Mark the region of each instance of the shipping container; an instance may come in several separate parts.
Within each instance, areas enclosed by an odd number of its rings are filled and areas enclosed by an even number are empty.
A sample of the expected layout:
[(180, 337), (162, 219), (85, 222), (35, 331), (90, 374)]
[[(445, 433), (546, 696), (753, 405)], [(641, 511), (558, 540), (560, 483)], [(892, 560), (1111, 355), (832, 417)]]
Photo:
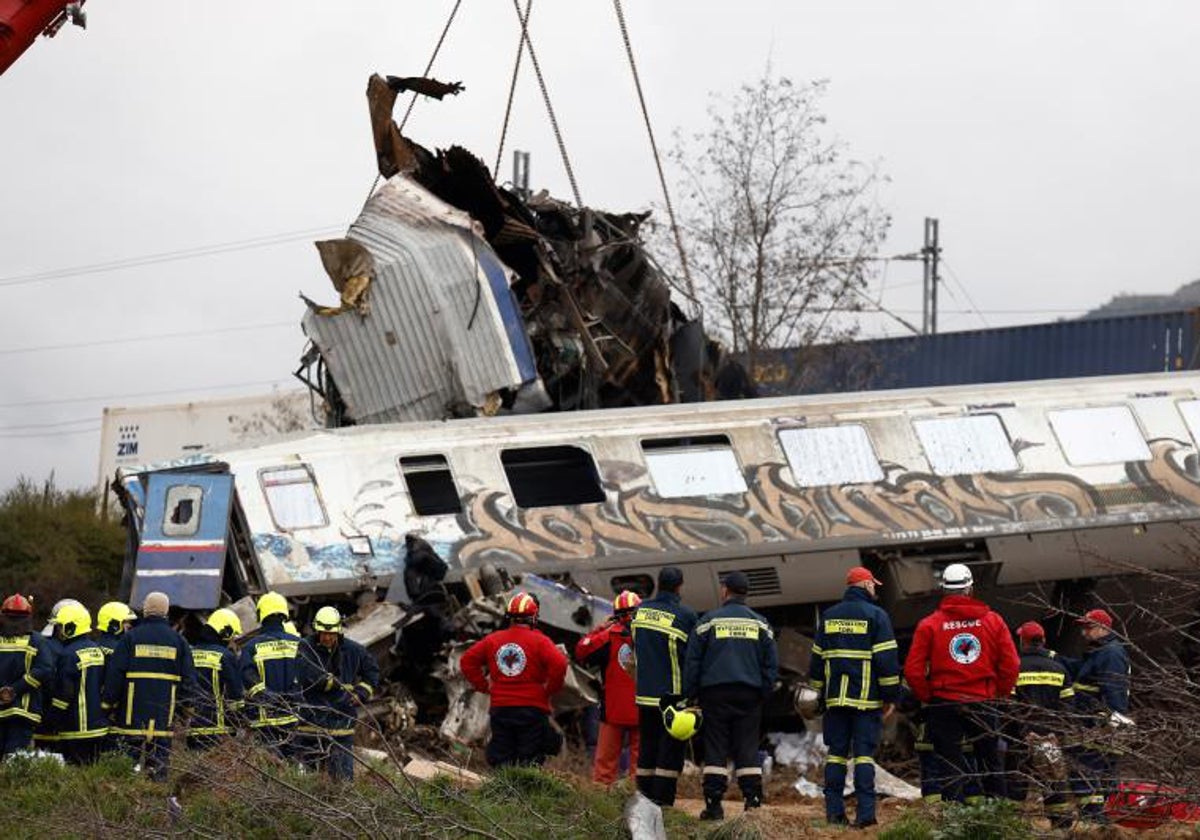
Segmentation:
[(761, 352), (753, 372), (761, 396), (907, 388), (1187, 370), (1198, 368), (1197, 330), (1200, 308), (1173, 312), (1066, 321), (981, 330), (882, 339)]

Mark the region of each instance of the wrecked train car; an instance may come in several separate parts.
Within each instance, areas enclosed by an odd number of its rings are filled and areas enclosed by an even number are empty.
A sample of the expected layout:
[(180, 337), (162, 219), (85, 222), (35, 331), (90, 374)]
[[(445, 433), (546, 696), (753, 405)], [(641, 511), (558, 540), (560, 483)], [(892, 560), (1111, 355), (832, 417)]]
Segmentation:
[[(1200, 374), (1182, 373), (728, 402), (372, 426), (299, 433), (260, 445), (120, 472), (120, 483), (132, 528), (126, 575), (136, 601), (150, 588), (162, 589), (183, 606), (203, 608), (270, 588), (294, 597), (373, 595), (404, 603), (405, 536), (419, 534), (449, 563), (451, 589), (482, 568), (527, 572), (583, 588), (605, 599), (624, 588), (648, 591), (657, 570), (670, 563), (685, 568), (684, 600), (703, 610), (716, 604), (720, 575), (740, 569), (750, 577), (749, 603), (783, 625), (805, 628), (815, 605), (839, 598), (847, 568), (864, 563), (886, 582), (883, 593), (900, 629), (913, 626), (935, 592), (941, 567), (966, 561), (985, 593), (1056, 583), (1077, 592), (1083, 582), (1144, 568), (1171, 570), (1189, 562), (1175, 547), (1193, 541), (1189, 529), (1200, 523)], [(580, 616), (581, 631), (595, 616)]]

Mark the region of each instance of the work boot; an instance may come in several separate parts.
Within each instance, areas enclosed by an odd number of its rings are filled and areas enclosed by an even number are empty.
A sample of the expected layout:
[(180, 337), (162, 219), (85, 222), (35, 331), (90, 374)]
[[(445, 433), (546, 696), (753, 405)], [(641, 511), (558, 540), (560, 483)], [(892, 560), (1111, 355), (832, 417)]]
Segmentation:
[(876, 826), (878, 823), (875, 817), (863, 820), (857, 820), (852, 826), (854, 829), (861, 830)]
[(749, 793), (744, 798), (744, 810), (749, 811), (755, 809), (761, 808), (763, 804), (763, 799), (761, 793)]
[(720, 796), (705, 796), (706, 808), (699, 814), (699, 819), (703, 821), (720, 821), (724, 819), (724, 813), (722, 804), (722, 800)]
[(827, 816), (826, 821), (830, 826), (848, 826), (849, 822), (847, 818), (844, 814), (833, 815)]

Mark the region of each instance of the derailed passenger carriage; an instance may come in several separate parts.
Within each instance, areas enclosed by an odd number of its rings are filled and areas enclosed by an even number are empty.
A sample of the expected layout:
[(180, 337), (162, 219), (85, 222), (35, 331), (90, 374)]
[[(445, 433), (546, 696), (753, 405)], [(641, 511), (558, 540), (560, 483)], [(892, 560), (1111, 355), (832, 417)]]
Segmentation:
[[(658, 569), (671, 563), (685, 569), (684, 599), (702, 610), (716, 604), (720, 575), (740, 569), (751, 579), (749, 602), (783, 624), (802, 628), (813, 621), (810, 606), (838, 598), (847, 568), (864, 563), (884, 579), (886, 603), (901, 629), (913, 625), (936, 588), (940, 568), (951, 562), (967, 562), (984, 591), (1077, 582), (1129, 572), (1133, 566), (1164, 570), (1185, 566), (1190, 524), (1200, 518), (1200, 375), (1183, 373), (712, 403), (362, 427), (301, 433), (247, 449), (229, 450), (119, 473), (131, 534), (125, 581), (136, 603), (149, 589), (164, 589), (179, 606), (202, 609), (272, 588), (291, 597), (348, 600), (375, 590), (402, 604), (406, 534), (423, 536), (449, 564), (452, 589), (486, 566), (578, 586), (606, 599), (626, 587), (647, 592)], [(580, 615), (581, 631), (593, 617)]]

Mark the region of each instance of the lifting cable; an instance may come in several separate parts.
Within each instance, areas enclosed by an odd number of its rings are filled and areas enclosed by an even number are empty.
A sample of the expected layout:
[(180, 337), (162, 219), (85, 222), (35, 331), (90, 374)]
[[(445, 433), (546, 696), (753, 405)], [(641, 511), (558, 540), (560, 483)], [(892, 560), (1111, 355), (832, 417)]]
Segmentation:
[[(422, 74), (423, 77), (428, 77), (434, 63), (443, 45), (463, 0), (455, 0), (454, 4), (442, 31)], [(415, 105), (418, 94), (414, 91), (411, 96), (403, 118), (399, 124), (399, 130), (402, 134)], [(376, 189), (382, 176), (377, 173), (365, 199), (363, 203), (364, 208)]]
[(681, 267), (689, 295), (693, 302), (697, 301), (695, 286), (690, 272), (686, 254), (675, 214), (656, 141), (643, 92), (631, 42), (622, 7), (621, 0), (613, 0), (614, 7), (629, 64), (631, 69), (644, 122), (648, 135), (675, 244), (679, 255)]
[(527, 0), (524, 13), (521, 18), (522, 24), (522, 33), (518, 40), (518, 47), (511, 76), (510, 84), (493, 172), (493, 177), (498, 183), (500, 179), (499, 173), (510, 120), (515, 91), (524, 52), (524, 34), (527, 28), (533, 0)]
[(576, 180), (550, 98), (546, 84), (527, 28), (528, 16), (522, 16), (519, 0), (513, 0), (513, 7), (521, 23), (521, 32), (522, 40), (528, 50), (530, 58), (541, 92), (543, 100), (547, 113), (572, 191), (576, 206), (581, 209), (583, 206)]

